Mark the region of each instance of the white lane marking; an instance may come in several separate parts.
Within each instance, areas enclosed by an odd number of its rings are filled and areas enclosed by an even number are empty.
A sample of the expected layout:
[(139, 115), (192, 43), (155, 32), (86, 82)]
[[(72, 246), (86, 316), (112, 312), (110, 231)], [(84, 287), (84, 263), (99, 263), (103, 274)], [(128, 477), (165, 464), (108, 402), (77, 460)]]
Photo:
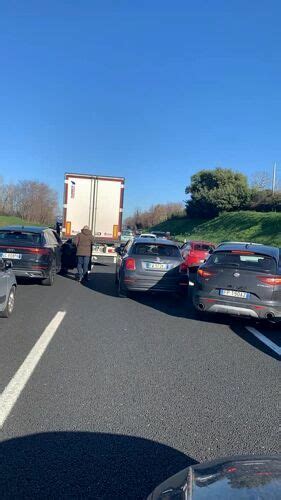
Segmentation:
[(12, 409), (33, 372), (61, 323), (66, 313), (59, 311), (54, 317), (44, 331), (25, 359), (22, 364), (4, 390), (0, 396), (0, 430)]
[(250, 326), (246, 326), (246, 329), (255, 336), (262, 342), (266, 345), (272, 350), (280, 356), (281, 354), (281, 348), (269, 339), (255, 328)]

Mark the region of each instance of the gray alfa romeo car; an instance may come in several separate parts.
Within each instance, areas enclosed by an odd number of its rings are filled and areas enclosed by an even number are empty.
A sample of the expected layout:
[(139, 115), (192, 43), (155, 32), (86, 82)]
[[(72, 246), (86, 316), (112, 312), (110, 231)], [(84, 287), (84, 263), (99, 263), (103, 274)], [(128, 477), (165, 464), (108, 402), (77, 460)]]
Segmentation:
[(201, 312), (223, 313), (274, 321), (280, 321), (281, 317), (281, 253), (279, 248), (261, 245), (232, 243), (219, 246), (198, 270), (193, 299), (194, 306)]

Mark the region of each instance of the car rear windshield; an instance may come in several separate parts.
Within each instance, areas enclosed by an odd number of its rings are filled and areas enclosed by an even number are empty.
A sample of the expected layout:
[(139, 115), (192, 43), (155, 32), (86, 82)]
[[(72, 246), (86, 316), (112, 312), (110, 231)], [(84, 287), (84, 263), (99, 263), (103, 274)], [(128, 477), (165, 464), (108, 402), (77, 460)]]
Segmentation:
[(197, 251), (201, 251), (208, 252), (212, 249), (214, 249), (214, 247), (213, 245), (196, 243), (195, 245), (194, 243), (193, 249)]
[(0, 231), (0, 245), (6, 245), (33, 246), (40, 245), (42, 241), (41, 233), (37, 233), (21, 231)]
[(208, 265), (223, 267), (227, 267), (243, 269), (252, 270), (257, 272), (274, 273), (276, 272), (276, 264), (275, 259), (270, 256), (254, 253), (250, 253), (235, 251), (231, 251), (227, 252), (217, 252), (213, 253), (207, 261)]
[(149, 255), (163, 257), (176, 257), (180, 258), (180, 252), (177, 246), (170, 245), (141, 243), (135, 245), (132, 250), (132, 253), (136, 255)]

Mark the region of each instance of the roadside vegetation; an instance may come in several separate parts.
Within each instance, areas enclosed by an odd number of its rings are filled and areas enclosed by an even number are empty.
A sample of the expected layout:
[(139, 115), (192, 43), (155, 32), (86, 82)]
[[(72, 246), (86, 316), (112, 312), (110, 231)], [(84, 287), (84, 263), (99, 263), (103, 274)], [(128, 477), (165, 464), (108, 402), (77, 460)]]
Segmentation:
[(7, 219), (9, 224), (13, 224), (16, 222), (11, 222), (12, 220), (21, 219), (29, 223), (37, 223), (43, 225), (54, 224), (55, 219), (58, 211), (58, 197), (56, 191), (46, 184), (41, 182), (25, 180), (17, 182), (16, 184), (5, 184), (0, 180), (0, 216), (11, 217)]
[(180, 241), (187, 239), (191, 239), (198, 240), (202, 239), (218, 243), (226, 240), (249, 241), (273, 245), (281, 247), (281, 213), (270, 212), (266, 213), (246, 211), (225, 213), (210, 220), (195, 218), (184, 217), (171, 219), (154, 226), (152, 229), (164, 231), (169, 231), (173, 237)]
[(27, 221), (19, 217), (13, 216), (0, 216), (0, 228), (1, 226), (14, 225), (37, 225), (41, 225), (37, 223), (33, 223), (29, 221)]
[(249, 183), (247, 176), (229, 169), (217, 168), (210, 170), (201, 170), (192, 176), (189, 184), (185, 189), (186, 196), (185, 208), (180, 204), (157, 205), (146, 212), (136, 211), (134, 215), (127, 220), (127, 225), (134, 229), (152, 229), (170, 232), (172, 236), (181, 241), (188, 238), (193, 239), (202, 239), (212, 241), (216, 243), (226, 240), (250, 241), (281, 246), (281, 185), (277, 182), (271, 187), (272, 181), (267, 172), (256, 172)]

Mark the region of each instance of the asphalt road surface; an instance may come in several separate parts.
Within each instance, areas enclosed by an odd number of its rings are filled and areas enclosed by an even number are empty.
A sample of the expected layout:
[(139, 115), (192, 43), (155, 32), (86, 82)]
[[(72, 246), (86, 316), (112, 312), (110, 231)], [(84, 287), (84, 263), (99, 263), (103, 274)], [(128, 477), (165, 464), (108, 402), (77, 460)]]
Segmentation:
[[(142, 294), (123, 299), (116, 297), (113, 266), (96, 266), (87, 286), (79, 285), (72, 277), (58, 277), (53, 288), (32, 284), (19, 284), (15, 311), (10, 319), (0, 321), (0, 488), (1, 498), (144, 498), (160, 481), (192, 463), (234, 454), (273, 453), (279, 452), (278, 437), (279, 366), (278, 361), (281, 327), (266, 327), (250, 322), (215, 316), (200, 322), (192, 308), (190, 300), (182, 301), (175, 297)], [(262, 337), (255, 336), (254, 331), (262, 332)]]

